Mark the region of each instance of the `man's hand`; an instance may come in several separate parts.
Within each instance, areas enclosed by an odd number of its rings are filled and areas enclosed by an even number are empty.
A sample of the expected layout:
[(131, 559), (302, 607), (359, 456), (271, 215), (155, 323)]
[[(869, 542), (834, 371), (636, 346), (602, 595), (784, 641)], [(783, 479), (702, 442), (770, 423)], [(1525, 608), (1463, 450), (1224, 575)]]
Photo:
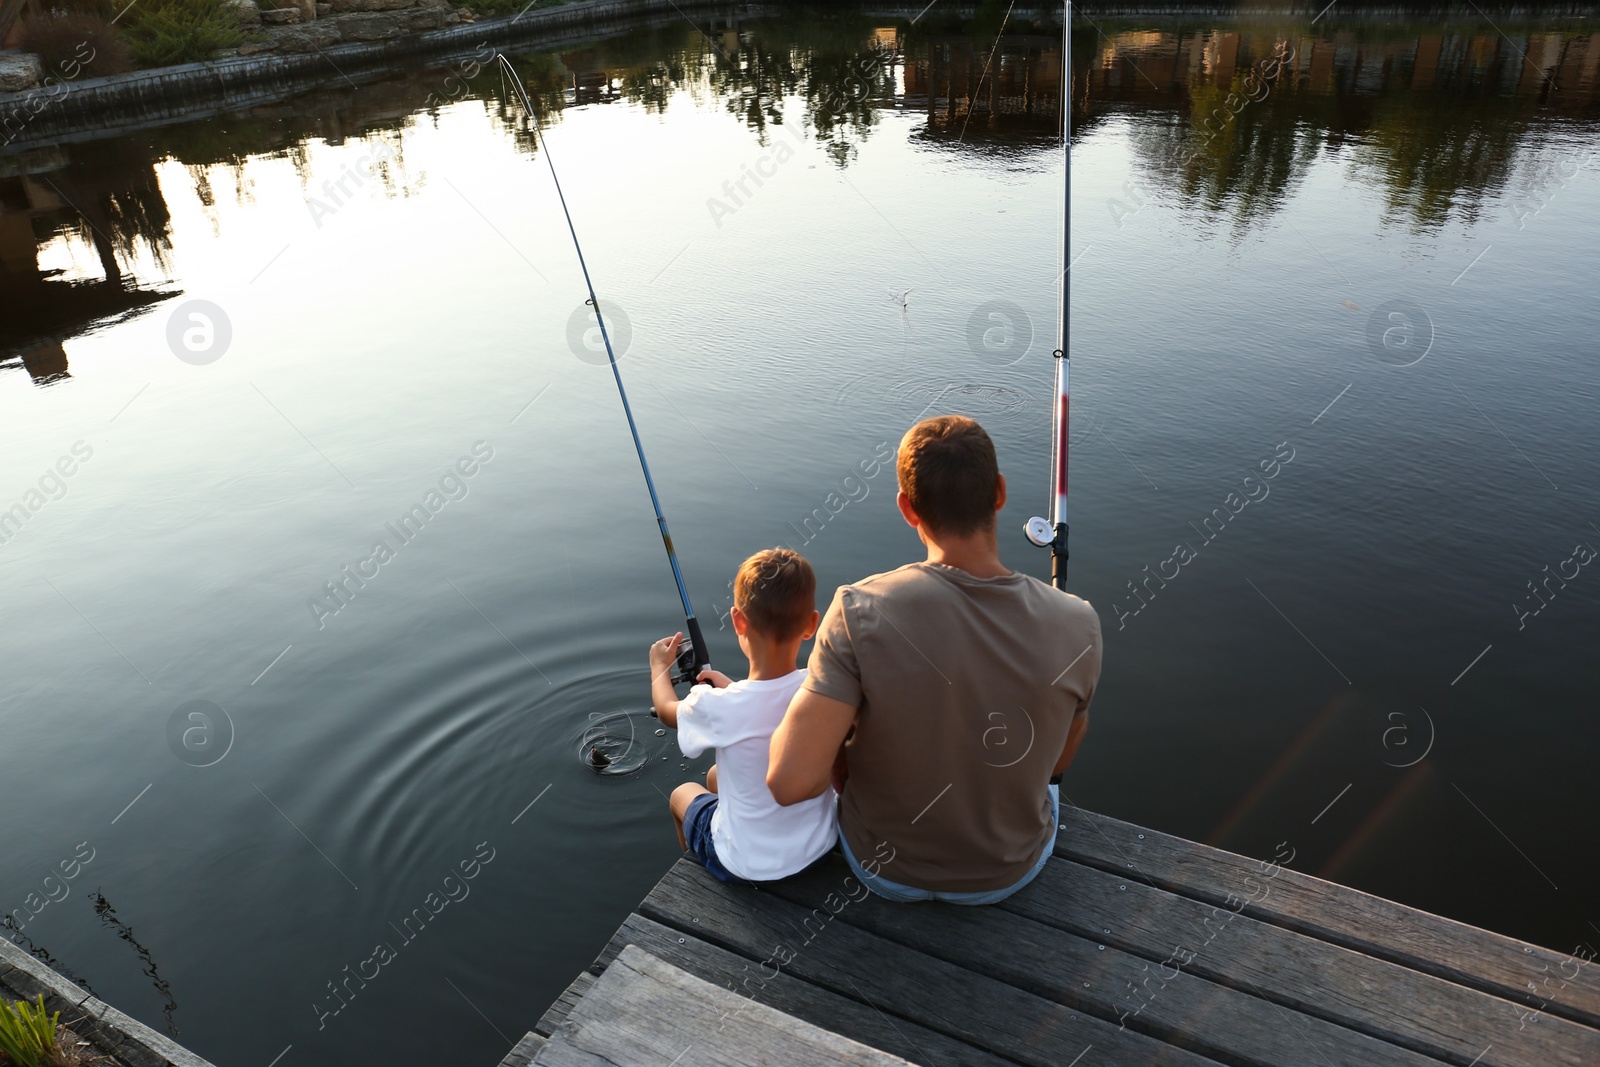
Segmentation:
[(771, 740), (767, 785), (778, 804), (787, 806), (820, 796), (831, 786), (834, 767), (842, 745), (854, 722), (857, 710), (855, 706), (800, 688)]

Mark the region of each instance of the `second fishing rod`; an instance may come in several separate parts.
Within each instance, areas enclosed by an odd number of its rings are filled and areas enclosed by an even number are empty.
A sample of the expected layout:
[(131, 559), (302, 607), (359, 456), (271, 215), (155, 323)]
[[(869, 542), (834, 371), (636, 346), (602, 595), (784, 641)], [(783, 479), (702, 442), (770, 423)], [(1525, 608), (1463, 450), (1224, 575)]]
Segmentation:
[(693, 683), (710, 663), (706, 642), (695, 614), (644, 450), (638, 429), (620, 373), (618, 362), (572, 218), (545, 138), (531, 100), (520, 78), (504, 54), (497, 54), (498, 64), (519, 97), (533, 127), (539, 150), (544, 154), (573, 243), (588, 293), (586, 302), (593, 310), (625, 414), (685, 616), (685, 640), (679, 647), (673, 684)]

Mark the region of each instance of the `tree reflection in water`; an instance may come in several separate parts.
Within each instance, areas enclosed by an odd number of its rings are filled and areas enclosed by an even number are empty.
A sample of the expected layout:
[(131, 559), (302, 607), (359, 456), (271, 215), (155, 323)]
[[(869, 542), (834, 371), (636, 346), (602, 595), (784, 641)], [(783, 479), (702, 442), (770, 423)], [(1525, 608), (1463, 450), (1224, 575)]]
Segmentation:
[[(1330, 16), (1309, 33), (1302, 20), (1267, 16), (1218, 22), (1174, 13), (1171, 17), (1100, 21), (1074, 34), (1074, 132), (1081, 138), (1111, 117), (1138, 115), (1127, 127), (1137, 163), (1129, 183), (1135, 196), (1160, 195), (1240, 237), (1272, 216), (1316, 160), (1330, 154), (1349, 160), (1349, 178), (1382, 191), (1392, 225), (1425, 230), (1476, 217), (1489, 199), (1530, 186), (1550, 160), (1553, 124), (1593, 127), (1600, 109), (1600, 43), (1557, 18), (1492, 27), (1479, 16), (1420, 27)], [(743, 21), (718, 14), (648, 26), (567, 50), (531, 50), (514, 60), (543, 122), (558, 123), (566, 106), (625, 104), (656, 114), (715, 101), (765, 148), (776, 125), (806, 131), (841, 168), (849, 167), (888, 109), (923, 116), (913, 142), (926, 151), (1046, 159), (1060, 135), (1060, 35), (1051, 13), (1009, 11), (986, 2), (970, 21), (869, 17), (839, 7)], [(41, 384), (67, 376), (63, 341), (165, 299), (171, 222), (154, 170), (167, 159), (183, 164), (204, 210), (215, 207), (214, 181), (225, 173), (240, 204), (253, 202), (251, 168), (264, 159), (289, 159), (311, 197), (308, 145), (366, 139), (382, 146), (373, 177), (384, 198), (408, 197), (422, 182), (403, 165), (407, 132), (454, 107), (480, 108), (520, 153), (537, 153), (531, 129), (488, 66), (440, 102), (440, 69), (411, 69), (365, 85), (332, 84), (316, 92), (218, 117), (114, 137), (51, 144), (48, 113), (23, 133), (33, 141), (0, 149), (0, 285), (9, 300), (0, 327), (0, 364), (21, 362)], [(93, 256), (102, 277), (65, 278), (39, 267), (40, 250), (64, 241)], [(1273, 55), (1287, 56), (1267, 78), (1261, 72)]]
[[(161, 271), (167, 268), (171, 250), (170, 215), (156, 180), (153, 155), (132, 142), (118, 140), (75, 145), (70, 149), (44, 150), (0, 159), (0, 291), (6, 296), (6, 314), (0, 316), (0, 362), (19, 361), (37, 384), (47, 385), (70, 377), (63, 342), (89, 328), (137, 314), (176, 293), (142, 286), (129, 272), (141, 253)], [(102, 278), (61, 278), (59, 270), (39, 267), (39, 250), (63, 241), (90, 249), (101, 270)]]

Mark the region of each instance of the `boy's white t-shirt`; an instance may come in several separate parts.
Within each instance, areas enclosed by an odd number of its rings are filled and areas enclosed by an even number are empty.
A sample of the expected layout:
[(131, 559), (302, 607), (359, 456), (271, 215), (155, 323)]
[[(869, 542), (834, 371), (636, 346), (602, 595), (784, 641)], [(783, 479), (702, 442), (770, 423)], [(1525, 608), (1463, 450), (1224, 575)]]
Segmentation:
[(694, 758), (715, 747), (719, 798), (712, 820), (712, 836), (717, 858), (730, 874), (753, 881), (775, 880), (797, 873), (831, 849), (837, 837), (836, 794), (830, 787), (822, 796), (787, 807), (778, 805), (766, 785), (770, 740), (808, 671), (800, 669), (778, 679), (736, 681), (721, 689), (703, 684), (695, 685), (678, 706), (678, 742), (685, 757)]

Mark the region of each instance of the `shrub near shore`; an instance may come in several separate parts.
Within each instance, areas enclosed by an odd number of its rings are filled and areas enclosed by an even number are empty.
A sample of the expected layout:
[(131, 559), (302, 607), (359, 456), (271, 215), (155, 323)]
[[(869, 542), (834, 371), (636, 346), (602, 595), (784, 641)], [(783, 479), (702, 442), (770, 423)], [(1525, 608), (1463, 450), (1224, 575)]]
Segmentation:
[(236, 46), (243, 40), (237, 6), (224, 0), (140, 0), (121, 9), (127, 17), (116, 24), (117, 17), (104, 0), (71, 0), (26, 23), (22, 47), (38, 55), (46, 71), (67, 71), (69, 63), (80, 66), (92, 76), (106, 76), (138, 68), (157, 67), (209, 59), (220, 50)]
[(133, 59), (142, 67), (163, 66), (209, 59), (217, 51), (238, 45), (242, 40), (236, 8), (217, 0), (142, 0), (133, 10), (133, 18), (126, 34)]

